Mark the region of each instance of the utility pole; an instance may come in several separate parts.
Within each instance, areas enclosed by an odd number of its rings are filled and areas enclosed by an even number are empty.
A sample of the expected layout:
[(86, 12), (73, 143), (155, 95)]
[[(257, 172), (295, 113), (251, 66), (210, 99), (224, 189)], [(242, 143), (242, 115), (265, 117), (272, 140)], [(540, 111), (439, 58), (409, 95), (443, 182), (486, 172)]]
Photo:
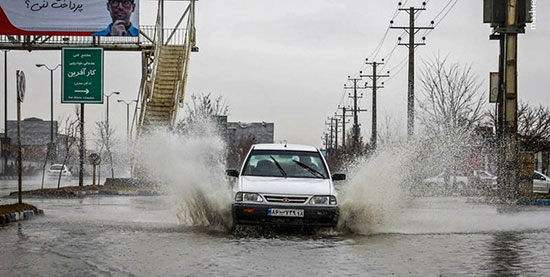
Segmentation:
[(325, 141), (325, 149), (328, 156), (329, 143), (328, 140), (328, 135), (325, 131), (324, 137)]
[[(372, 75), (359, 75), (362, 77), (368, 77), (372, 79), (373, 85), (371, 86), (372, 90), (372, 126), (371, 143), (371, 147), (374, 151), (377, 146), (377, 89), (385, 87), (378, 85), (378, 78), (385, 78), (389, 77), (389, 70), (387, 72), (388, 74), (377, 74), (377, 66), (384, 64), (382, 58), (382, 62), (368, 62), (368, 59), (366, 59), (366, 64), (371, 65), (373, 69)], [(384, 85), (383, 81), (381, 85)]]
[(345, 107), (340, 107), (340, 106), (337, 108), (342, 110), (342, 114), (340, 115), (334, 115), (337, 117), (341, 119), (342, 125), (342, 147), (345, 151), (345, 147), (346, 143), (345, 144), (346, 138), (345, 139), (346, 134), (346, 129), (347, 117), (352, 117), (352, 115), (348, 115), (346, 111), (350, 111)]
[[(409, 66), (408, 89), (408, 93), (407, 100), (408, 98), (407, 119), (407, 132), (409, 137), (414, 136), (414, 118), (415, 114), (414, 110), (415, 102), (414, 88), (415, 82), (414, 80), (415, 76), (415, 47), (425, 45), (425, 43), (416, 43), (415, 36), (420, 30), (430, 30), (435, 28), (433, 27), (419, 27), (415, 26), (415, 17), (417, 12), (426, 10), (424, 1), (422, 8), (408, 7), (410, 8), (399, 8), (400, 11), (406, 11), (409, 15), (409, 26), (390, 26), (391, 29), (401, 29), (409, 34), (409, 43), (398, 43), (398, 45), (409, 47)], [(394, 24), (393, 19), (389, 24)], [(425, 42), (425, 36), (421, 39)], [(398, 37), (399, 41), (401, 41), (401, 37)], [(435, 24), (432, 20), (431, 25)], [(398, 5), (402, 5), (400, 1)]]
[(504, 101), (503, 105), (504, 111), (504, 140), (505, 144), (504, 167), (504, 179), (507, 194), (506, 198), (517, 198), (519, 191), (519, 147), (517, 131), (518, 127), (517, 112), (518, 105), (517, 98), (517, 52), (518, 28), (518, 0), (507, 0), (507, 6), (506, 31), (504, 34), (505, 45), (503, 65), (504, 65)]
[[(327, 146), (327, 151), (332, 154), (334, 137), (333, 136), (334, 132), (333, 123), (333, 118), (331, 117), (327, 119), (331, 121), (329, 122), (325, 122), (325, 125), (330, 128), (329, 129), (330, 134), (329, 137), (329, 146), (328, 148)], [(329, 148), (330, 150), (329, 152), (328, 150)]]
[(333, 117), (334, 123), (334, 130), (335, 132), (334, 141), (335, 139), (334, 144), (335, 142), (334, 147), (335, 153), (337, 153), (338, 149), (338, 133), (339, 121), (337, 117)]
[[(532, 1), (522, 0), (505, 0), (494, 2), (492, 6), (485, 5), (484, 16), (484, 23), (490, 23), (495, 32), (490, 36), (490, 40), (500, 40), (499, 69), (499, 86), (497, 102), (497, 136), (499, 144), (498, 188), (503, 199), (513, 199), (519, 197), (520, 175), (520, 163), (519, 140), (517, 132), (518, 126), (518, 89), (517, 85), (518, 33), (525, 33), (525, 24), (533, 22), (532, 14), (529, 13), (530, 8), (528, 4)], [(533, 188), (528, 188), (530, 194)]]
[[(352, 111), (353, 115), (353, 147), (355, 151), (359, 151), (359, 145), (360, 129), (358, 121), (358, 112), (368, 111), (366, 109), (364, 110), (360, 109), (358, 105), (358, 99), (363, 97), (357, 93), (359, 89), (367, 89), (366, 83), (365, 86), (358, 86), (357, 83), (363, 79), (361, 78), (351, 78), (349, 75), (347, 80), (353, 82), (353, 86), (344, 85), (344, 89), (353, 89), (353, 96), (348, 96), (353, 99), (353, 107)], [(362, 73), (360, 70), (360, 74)]]

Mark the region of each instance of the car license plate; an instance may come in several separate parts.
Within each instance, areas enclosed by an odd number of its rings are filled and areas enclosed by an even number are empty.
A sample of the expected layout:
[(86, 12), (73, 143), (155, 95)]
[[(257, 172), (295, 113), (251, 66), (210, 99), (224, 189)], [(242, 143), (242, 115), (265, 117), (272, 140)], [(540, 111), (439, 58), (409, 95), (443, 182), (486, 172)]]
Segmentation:
[(294, 209), (268, 209), (267, 215), (269, 216), (282, 217), (304, 217), (304, 210)]

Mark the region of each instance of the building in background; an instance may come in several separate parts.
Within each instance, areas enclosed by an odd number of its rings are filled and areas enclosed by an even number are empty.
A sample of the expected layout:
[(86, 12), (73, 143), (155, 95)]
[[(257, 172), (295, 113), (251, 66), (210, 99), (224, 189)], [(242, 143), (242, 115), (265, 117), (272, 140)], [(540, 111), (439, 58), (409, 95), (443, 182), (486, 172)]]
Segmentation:
[[(31, 174), (39, 168), (41, 168), (43, 163), (46, 158), (49, 142), (50, 144), (51, 125), (51, 121), (45, 121), (39, 118), (32, 117), (21, 120), (21, 137), (23, 153), (24, 169), (24, 174)], [(17, 121), (13, 120), (7, 120), (7, 135), (10, 139), (10, 143), (8, 167), (11, 167), (14, 171), (17, 154)], [(58, 121), (53, 121), (53, 135), (54, 143), (58, 140)], [(59, 144), (56, 148), (56, 153), (59, 153)]]
[(255, 141), (255, 143), (274, 143), (274, 123), (261, 122), (257, 123), (230, 122), (227, 123), (227, 124), (227, 130), (228, 140), (231, 146), (235, 142), (239, 140), (253, 138)]
[[(51, 125), (51, 121), (45, 121), (39, 118), (31, 117), (32, 118), (27, 118), (21, 121), (21, 137), (23, 152), (23, 160), (28, 161), (37, 161), (44, 160), (47, 153), (47, 148), (50, 141)], [(17, 155), (17, 121), (9, 120), (7, 123), (7, 134), (11, 141), (10, 156), (13, 160)], [(57, 139), (58, 129), (58, 121), (53, 121), (53, 133), (54, 144)]]
[(260, 122), (254, 123), (232, 122), (227, 122), (227, 129), (228, 157), (228, 165), (232, 168), (236, 168), (242, 163), (252, 144), (265, 143), (274, 143), (274, 123)]

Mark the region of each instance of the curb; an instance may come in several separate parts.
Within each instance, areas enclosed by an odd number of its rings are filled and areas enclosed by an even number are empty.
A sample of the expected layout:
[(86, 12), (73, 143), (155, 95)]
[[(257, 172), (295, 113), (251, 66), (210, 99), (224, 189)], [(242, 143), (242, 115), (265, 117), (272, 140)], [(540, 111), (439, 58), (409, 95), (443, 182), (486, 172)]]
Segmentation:
[(529, 205), (546, 206), (550, 206), (550, 199), (533, 199), (529, 200), (519, 200), (518, 203), (520, 205)]
[(82, 197), (92, 195), (96, 195), (99, 193), (96, 191), (75, 191), (77, 192), (73, 192), (74, 195), (78, 197)]
[(101, 190), (103, 191), (99, 191), (99, 195), (119, 195), (119, 192), (118, 191), (110, 190)]
[(22, 212), (17, 212), (4, 214), (0, 215), (0, 225), (2, 225), (19, 221), (27, 220), (32, 218), (36, 215), (40, 215), (43, 214), (43, 210), (38, 210), (37, 214), (35, 214), (33, 210), (26, 210)]
[(123, 192), (115, 190), (102, 190), (98, 191), (79, 191), (73, 192), (73, 196), (74, 195), (78, 197), (95, 196), (99, 195), (104, 196), (159, 196), (160, 194), (159, 192), (155, 191), (144, 190), (140, 190), (135, 192)]
[(141, 190), (143, 191), (137, 191), (137, 194), (135, 195), (142, 196), (159, 196), (160, 194), (158, 192), (154, 191), (145, 191)]

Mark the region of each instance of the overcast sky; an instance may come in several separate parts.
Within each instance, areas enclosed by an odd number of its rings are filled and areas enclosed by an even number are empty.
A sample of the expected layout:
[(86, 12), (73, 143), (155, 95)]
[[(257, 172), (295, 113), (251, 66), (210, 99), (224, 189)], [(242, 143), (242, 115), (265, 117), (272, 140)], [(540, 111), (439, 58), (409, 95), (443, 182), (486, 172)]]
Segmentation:
[[(230, 108), (229, 120), (248, 122), (275, 122), (275, 140), (320, 146), (326, 118), (335, 112), (338, 104), (345, 103), (343, 87), (348, 75), (356, 75), (358, 71), (365, 68), (364, 59), (370, 56), (382, 38), (397, 7), (397, 1), (333, 0), (287, 0), (279, 1), (257, 0), (202, 0), (197, 3), (197, 38), (200, 52), (192, 55), (187, 98), (194, 93), (210, 93), (223, 96)], [(426, 45), (417, 49), (417, 70), (423, 60), (438, 55), (449, 56), (450, 60), (472, 65), (487, 90), (488, 72), (497, 70), (498, 42), (489, 40), (490, 27), (482, 23), (482, 0), (459, 0), (455, 7), (434, 31), (427, 36)], [(519, 49), (519, 94), (522, 101), (550, 106), (548, 67), (550, 60), (550, 1), (533, 0), (536, 4), (536, 26), (528, 26), (527, 33), (520, 36)], [(60, 62), (60, 51), (10, 51), (8, 55), (8, 119), (15, 119), (15, 69), (24, 70), (27, 76), (27, 94), (23, 108), (23, 117), (37, 117), (49, 119), (50, 80), (48, 71), (34, 66), (37, 62), (54, 66)], [(121, 99), (136, 99), (141, 75), (141, 57), (139, 53), (105, 52), (105, 92), (122, 91)], [(397, 74), (398, 66), (379, 94), (379, 128), (383, 128), (383, 119), (387, 115), (400, 124), (401, 133), (405, 135), (407, 82), (407, 67)], [(122, 138), (125, 134), (126, 107), (111, 98), (111, 123)], [(74, 105), (60, 104), (60, 74), (57, 70), (54, 81), (55, 119), (74, 113)], [(431, 0), (416, 22), (420, 25), (429, 24), (449, 1)], [(86, 105), (86, 127), (89, 135), (94, 131), (94, 123), (105, 117), (105, 105)], [(141, 1), (141, 24), (153, 24), (156, 12), (155, 1)], [(377, 58), (387, 56), (393, 48), (401, 31), (390, 30)], [(167, 25), (174, 25), (184, 8), (183, 3), (170, 2), (167, 7)], [(389, 60), (386, 70), (399, 64), (407, 54), (407, 47), (399, 46)], [(360, 114), (363, 136), (370, 138), (370, 112)], [(408, 13), (402, 12), (397, 15), (395, 25), (405, 25), (408, 21)], [(370, 91), (366, 91), (360, 107), (371, 109)], [(422, 1), (410, 0), (406, 5), (420, 6)], [(417, 93), (421, 89), (417, 78)], [(4, 108), (2, 95), (0, 110)], [(0, 118), (3, 123), (4, 115), (2, 111)]]

